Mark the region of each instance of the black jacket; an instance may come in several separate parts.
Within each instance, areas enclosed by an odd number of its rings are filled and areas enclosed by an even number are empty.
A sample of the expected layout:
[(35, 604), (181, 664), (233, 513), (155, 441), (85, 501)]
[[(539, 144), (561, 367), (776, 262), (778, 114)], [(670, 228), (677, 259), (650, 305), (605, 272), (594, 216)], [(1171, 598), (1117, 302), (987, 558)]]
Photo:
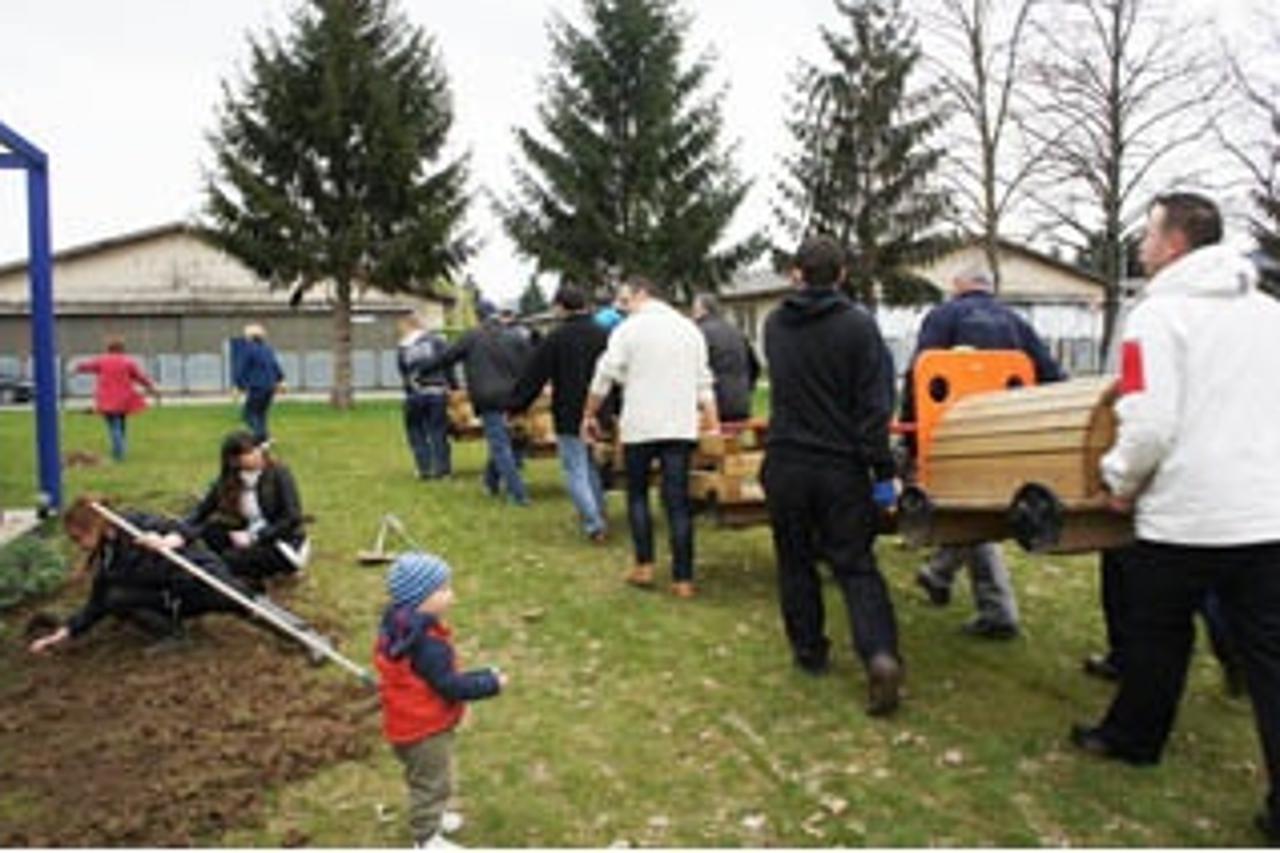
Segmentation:
[(787, 297), (765, 320), (765, 344), (771, 387), (771, 416), (767, 444), (768, 452), (821, 461), (844, 461), (871, 469), (876, 480), (890, 479), (895, 472), (888, 439), (891, 404), (885, 389), (887, 349), (874, 319), (834, 290), (807, 288)]
[[(300, 546), (305, 536), (302, 508), (296, 484), (288, 468), (276, 462), (264, 469), (256, 485), (259, 507), (268, 525), (258, 533), (255, 542), (269, 545), (282, 540), (294, 547)], [(219, 482), (215, 481), (200, 502), (184, 520), (184, 524), (199, 534), (206, 525), (217, 524), (229, 529), (243, 529), (247, 522), (237, 510), (229, 511), (220, 506)]]
[(741, 421), (750, 417), (752, 392), (760, 373), (760, 364), (749, 341), (741, 331), (721, 317), (709, 314), (696, 321), (707, 343), (709, 363), (715, 382), (715, 394), (718, 414), (721, 421)]
[(466, 375), (467, 389), (473, 409), (477, 414), (495, 411), (505, 411), (509, 406), (512, 392), (531, 355), (532, 348), (525, 335), (513, 327), (505, 327), (495, 320), (491, 320), (468, 332), (439, 356), (421, 363), (418, 369), (425, 372), (445, 368), (462, 361)]
[[(118, 531), (106, 541), (95, 555), (93, 565), (93, 582), (89, 599), (84, 606), (69, 618), (67, 626), (73, 637), (84, 633), (109, 613), (108, 598), (112, 588), (123, 587), (166, 591), (180, 597), (185, 589), (200, 586), (204, 583), (173, 564), (162, 555), (134, 543), (128, 534)], [(197, 532), (185, 523), (162, 517), (138, 513), (124, 513), (123, 517), (139, 529), (165, 534), (177, 531), (189, 543), (177, 553), (228, 583), (235, 584), (222, 562), (214, 555), (196, 543)]]
[(517, 384), (512, 396), (511, 408), (518, 411), (526, 410), (535, 400), (548, 380), (552, 383), (552, 407), (556, 433), (563, 435), (578, 435), (585, 402), (597, 360), (607, 345), (608, 333), (586, 313), (569, 316), (543, 340)]

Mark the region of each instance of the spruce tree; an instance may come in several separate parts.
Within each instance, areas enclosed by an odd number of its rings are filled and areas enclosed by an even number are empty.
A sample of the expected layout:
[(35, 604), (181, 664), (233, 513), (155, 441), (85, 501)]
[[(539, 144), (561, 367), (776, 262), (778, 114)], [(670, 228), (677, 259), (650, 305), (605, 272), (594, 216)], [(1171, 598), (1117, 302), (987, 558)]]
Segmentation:
[(554, 58), (539, 110), (541, 134), (520, 127), (515, 134), (526, 165), (516, 168), (516, 193), (497, 205), (506, 229), (522, 254), (536, 260), (540, 271), (553, 271), (597, 287), (607, 278), (634, 273), (647, 274), (672, 297), (687, 298), (698, 289), (714, 289), (764, 248), (758, 235), (721, 249), (717, 246), (747, 190), (719, 141), (722, 133), (721, 94), (702, 95), (711, 66), (706, 57), (684, 64), (686, 23), (671, 0), (584, 0), (586, 25), (581, 29), (556, 16), (550, 28)]
[(937, 96), (933, 89), (910, 90), (911, 76), (921, 56), (913, 25), (895, 0), (835, 0), (843, 21), (841, 32), (824, 27), (820, 32), (830, 63), (822, 65), (802, 60), (791, 102), (794, 118), (787, 123), (797, 152), (784, 159), (785, 177), (778, 185), (781, 201), (774, 209), (780, 225), (794, 243), (809, 234), (827, 234), (842, 243), (850, 265), (847, 286), (854, 297), (865, 304), (908, 304), (937, 299), (937, 290), (907, 268), (937, 257), (951, 242), (941, 232), (941, 222), (948, 209), (945, 195), (933, 185), (942, 152), (929, 144), (944, 118), (934, 106)]
[(523, 316), (527, 316), (542, 313), (548, 309), (549, 305), (545, 295), (538, 284), (536, 276), (531, 276), (519, 299), (519, 313)]
[(292, 15), (288, 33), (249, 39), (250, 60), (246, 75), (234, 87), (225, 81), (216, 130), (209, 136), (216, 162), (206, 184), (206, 233), (220, 246), (277, 287), (292, 287), (296, 295), (318, 285), (328, 286), (334, 311), (335, 406), (351, 405), (351, 300), (356, 286), (419, 296), (432, 295), (432, 282), (456, 269), (470, 251), (460, 229), (466, 205), (464, 160), (438, 163), (453, 117), (448, 81), (430, 38), (395, 10), (393, 0), (309, 0)]

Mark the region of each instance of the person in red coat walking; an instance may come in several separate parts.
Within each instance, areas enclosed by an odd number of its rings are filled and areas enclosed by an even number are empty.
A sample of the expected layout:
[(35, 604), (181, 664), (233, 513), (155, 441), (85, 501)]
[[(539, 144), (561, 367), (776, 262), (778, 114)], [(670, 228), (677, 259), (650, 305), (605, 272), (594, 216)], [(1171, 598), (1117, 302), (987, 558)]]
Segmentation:
[(75, 368), (76, 373), (91, 373), (97, 375), (94, 398), (95, 410), (105, 418), (113, 459), (123, 461), (126, 451), (126, 417), (146, 409), (147, 403), (135, 386), (143, 386), (159, 401), (159, 389), (135, 360), (125, 354), (124, 339), (111, 336), (106, 343), (106, 353), (80, 362)]

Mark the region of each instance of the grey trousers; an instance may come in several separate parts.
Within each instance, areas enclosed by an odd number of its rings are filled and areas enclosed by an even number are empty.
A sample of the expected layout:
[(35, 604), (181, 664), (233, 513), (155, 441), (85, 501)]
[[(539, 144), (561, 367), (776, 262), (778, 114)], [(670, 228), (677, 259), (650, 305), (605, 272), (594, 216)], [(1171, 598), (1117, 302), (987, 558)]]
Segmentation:
[(995, 624), (1017, 626), (1019, 620), (1017, 604), (1009, 573), (1006, 567), (998, 544), (989, 542), (964, 546), (942, 546), (933, 553), (924, 569), (939, 585), (950, 586), (961, 569), (968, 564), (974, 602), (979, 618)]
[(424, 843), (439, 832), (443, 813), (452, 793), (453, 781), (452, 758), (455, 733), (451, 730), (427, 737), (415, 743), (406, 745), (393, 745), (393, 750), (403, 766), (409, 794), (409, 825), (415, 843)]

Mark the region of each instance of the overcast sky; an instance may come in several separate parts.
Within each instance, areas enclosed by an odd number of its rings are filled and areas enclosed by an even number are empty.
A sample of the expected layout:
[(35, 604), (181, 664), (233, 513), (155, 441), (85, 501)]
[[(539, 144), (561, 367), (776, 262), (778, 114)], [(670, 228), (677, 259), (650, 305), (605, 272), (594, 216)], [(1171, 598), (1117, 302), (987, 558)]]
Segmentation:
[[(3, 23), (0, 27), (0, 120), (45, 150), (51, 158), (53, 241), (57, 250), (194, 216), (199, 207), (202, 166), (210, 161), (205, 135), (210, 130), (221, 79), (233, 77), (246, 55), (246, 34), (282, 29), (293, 0), (3, 0)], [(491, 296), (512, 297), (523, 288), (532, 265), (517, 258), (479, 191), (508, 192), (514, 146), (512, 126), (533, 126), (539, 79), (549, 70), (546, 23), (554, 9), (575, 18), (581, 0), (402, 0), (401, 9), (436, 38), (452, 82), (456, 108), (453, 145), (471, 151), (474, 202), (468, 220), (484, 247), (467, 269)], [(694, 50), (712, 49), (717, 56), (713, 85), (727, 85), (726, 140), (739, 142), (737, 167), (755, 183), (730, 232), (740, 234), (770, 222), (769, 205), (778, 162), (788, 143), (782, 121), (787, 79), (798, 58), (819, 49), (818, 27), (835, 19), (832, 0), (686, 0), (682, 5), (694, 15), (688, 46)], [(18, 172), (0, 172), (0, 263), (26, 256), (25, 186)], [(1232, 22), (1234, 10), (1252, 0), (1196, 0)]]

